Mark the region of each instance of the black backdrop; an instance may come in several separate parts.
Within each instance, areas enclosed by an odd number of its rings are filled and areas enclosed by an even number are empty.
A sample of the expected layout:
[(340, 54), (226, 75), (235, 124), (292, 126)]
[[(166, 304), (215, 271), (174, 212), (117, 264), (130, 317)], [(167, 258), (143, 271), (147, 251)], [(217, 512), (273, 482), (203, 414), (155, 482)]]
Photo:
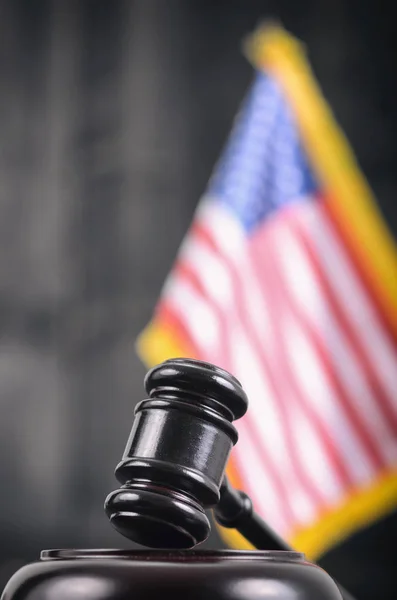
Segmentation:
[[(0, 0), (0, 547), (0, 588), (18, 566), (36, 557), (41, 548), (68, 546), (126, 546), (125, 542), (111, 530), (102, 511), (103, 499), (114, 487), (113, 468), (120, 458), (129, 431), (134, 403), (142, 398), (144, 369), (134, 354), (134, 339), (149, 318), (159, 292), (253, 72), (240, 53), (240, 40), (263, 17), (278, 16), (287, 28), (306, 42), (315, 72), (353, 146), (391, 227), (396, 228), (396, 106), (394, 92), (395, 29), (389, 4), (364, 0), (271, 1), (263, 0)], [(391, 532), (395, 517), (372, 529), (372, 537), (358, 537), (323, 560), (361, 598), (386, 598), (389, 581), (381, 593), (370, 588), (394, 569), (385, 531)], [(372, 549), (381, 560), (383, 571), (371, 558)], [(215, 535), (209, 545), (220, 544)]]

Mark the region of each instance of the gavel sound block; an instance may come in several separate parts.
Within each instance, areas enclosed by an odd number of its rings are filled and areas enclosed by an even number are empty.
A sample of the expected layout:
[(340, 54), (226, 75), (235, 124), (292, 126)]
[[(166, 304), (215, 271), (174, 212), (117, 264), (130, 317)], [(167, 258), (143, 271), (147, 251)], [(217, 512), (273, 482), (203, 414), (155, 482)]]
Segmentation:
[[(307, 562), (302, 555), (289, 549), (254, 512), (249, 498), (243, 493), (232, 489), (224, 476), (225, 467), (231, 450), (238, 437), (233, 421), (244, 415), (248, 405), (246, 396), (239, 382), (226, 371), (199, 361), (178, 359), (165, 362), (150, 371), (144, 380), (148, 398), (137, 405), (132, 430), (121, 462), (116, 469), (116, 476), (122, 486), (109, 495), (105, 503), (105, 511), (116, 530), (129, 539), (153, 550), (55, 550), (42, 552), (40, 561), (24, 567), (10, 579), (1, 600), (150, 600), (165, 595), (173, 599), (207, 600), (211, 598), (218, 600), (341, 600), (342, 596), (336, 583), (320, 568)], [(218, 521), (228, 527), (235, 527), (261, 551), (205, 551), (189, 550), (206, 539), (211, 531), (205, 510), (212, 507)], [(350, 597), (343, 591), (343, 599)]]

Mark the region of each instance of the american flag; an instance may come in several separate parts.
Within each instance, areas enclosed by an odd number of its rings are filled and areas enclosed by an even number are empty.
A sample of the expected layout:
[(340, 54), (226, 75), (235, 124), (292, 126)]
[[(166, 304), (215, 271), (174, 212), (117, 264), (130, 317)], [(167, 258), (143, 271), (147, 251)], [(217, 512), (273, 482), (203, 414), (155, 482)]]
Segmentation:
[[(320, 532), (316, 528), (324, 517), (331, 516), (397, 468), (397, 355), (395, 341), (358, 265), (328, 209), (325, 190), (308, 155), (294, 111), (277, 76), (259, 70), (242, 105), (225, 148), (164, 287), (153, 320), (180, 341), (182, 353), (217, 364), (233, 373), (241, 382), (250, 400), (248, 414), (236, 424), (240, 437), (232, 455), (232, 466), (240, 485), (251, 497), (258, 512), (279, 534), (292, 542), (304, 539), (304, 532)], [(363, 500), (350, 510), (364, 511)], [(307, 548), (320, 551), (322, 542), (315, 543)], [(324, 539), (338, 533), (321, 531)]]

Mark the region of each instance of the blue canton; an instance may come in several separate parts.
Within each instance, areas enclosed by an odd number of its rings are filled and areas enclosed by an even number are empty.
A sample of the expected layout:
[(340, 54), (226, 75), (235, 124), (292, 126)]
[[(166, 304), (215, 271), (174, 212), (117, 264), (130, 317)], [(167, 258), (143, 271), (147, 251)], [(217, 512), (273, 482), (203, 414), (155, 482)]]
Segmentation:
[(258, 227), (269, 214), (284, 206), (316, 192), (318, 187), (311, 170), (299, 136), (299, 132), (292, 113), (277, 82), (260, 72), (256, 78), (238, 116), (224, 152), (210, 181), (207, 193), (234, 212), (248, 232)]

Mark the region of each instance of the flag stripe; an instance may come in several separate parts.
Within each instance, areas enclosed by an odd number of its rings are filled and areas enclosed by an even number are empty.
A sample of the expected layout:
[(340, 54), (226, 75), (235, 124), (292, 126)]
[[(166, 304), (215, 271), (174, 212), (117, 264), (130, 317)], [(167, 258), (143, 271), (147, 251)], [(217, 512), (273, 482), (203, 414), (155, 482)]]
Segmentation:
[[(261, 387), (258, 381), (258, 375), (260, 372), (260, 366), (246, 343), (246, 339), (244, 335), (232, 338), (235, 361), (234, 364), (237, 374), (245, 387), (250, 398), (256, 398), (256, 402), (252, 407), (252, 415), (255, 422), (264, 421), (269, 421), (267, 409), (259, 407), (259, 400), (263, 403), (267, 402), (268, 396), (262, 393)], [(302, 491), (297, 485), (293, 478), (289, 476), (288, 470), (283, 468), (283, 464), (279, 464), (279, 471), (289, 483), (287, 494), (288, 498), (294, 509), (296, 523), (301, 523), (311, 519), (315, 513), (318, 507), (313, 505)], [(277, 449), (280, 443), (274, 444), (274, 438), (268, 434), (269, 439), (272, 437), (272, 442)], [(297, 433), (294, 427), (292, 434)], [(268, 428), (272, 424), (268, 422)]]
[[(313, 229), (312, 234), (318, 256), (324, 267), (328, 272), (336, 293), (340, 293), (344, 289), (345, 297), (349, 298), (350, 302), (346, 304), (346, 308), (349, 312), (349, 319), (366, 337), (367, 348), (374, 348), (374, 344), (378, 345), (386, 363), (382, 373), (386, 382), (390, 380), (390, 362), (390, 357), (397, 358), (397, 340), (384, 317), (376, 298), (363, 273), (360, 265), (346, 247), (337, 226), (328, 210), (326, 205), (320, 205), (302, 213), (303, 220), (307, 213), (311, 222), (316, 217), (319, 221), (317, 226), (324, 235), (320, 234)], [(391, 390), (395, 389), (397, 381), (393, 379)], [(356, 305), (356, 295), (359, 302)], [(377, 357), (374, 352), (373, 358)], [(384, 349), (388, 350), (387, 354)]]
[[(374, 355), (372, 360), (368, 353), (365, 341), (361, 339), (360, 329), (355, 329), (353, 323), (346, 312), (345, 307), (350, 301), (350, 297), (345, 297), (342, 301), (335, 292), (335, 288), (320, 264), (319, 255), (315, 250), (311, 234), (303, 226), (301, 217), (302, 211), (296, 211), (293, 218), (288, 221), (289, 226), (298, 239), (302, 249), (305, 253), (314, 277), (322, 292), (323, 301), (327, 304), (323, 307), (323, 313), (328, 315), (330, 321), (333, 314), (335, 319), (330, 327), (331, 333), (336, 330), (336, 321), (343, 332), (343, 338), (338, 347), (338, 357), (350, 352), (351, 357), (349, 362), (353, 364), (356, 374), (353, 388), (362, 390), (359, 397), (367, 399), (365, 405), (368, 410), (369, 420), (374, 419), (382, 422), (375, 435), (377, 439), (390, 442), (397, 435), (397, 417), (392, 396), (385, 387), (376, 365), (379, 361), (378, 354)], [(339, 362), (344, 365), (348, 362), (339, 357)], [(367, 416), (367, 411), (362, 410), (363, 419)]]
[[(284, 301), (288, 311), (292, 314), (316, 357), (318, 368), (325, 380), (325, 387), (329, 390), (330, 406), (331, 414), (337, 415), (337, 422), (340, 429), (340, 424), (345, 422), (347, 427), (346, 434), (341, 432), (341, 437), (347, 436), (348, 440), (354, 440), (357, 447), (357, 455), (365, 458), (366, 462), (372, 463), (371, 469), (383, 468), (385, 465), (376, 441), (366, 425), (362, 415), (350, 397), (350, 393), (340, 376), (336, 367), (332, 349), (327, 348), (327, 341), (316, 323), (314, 325), (312, 315), (318, 307), (325, 303), (320, 290), (316, 288), (312, 275), (307, 268), (299, 245), (289, 238), (289, 234), (285, 231), (279, 231), (269, 241), (272, 255), (276, 266), (275, 271), (280, 288), (280, 295)], [(300, 294), (310, 292), (311, 305), (305, 304), (303, 297), (303, 304), (299, 302)], [(323, 323), (333, 317), (330, 309), (322, 313)], [(294, 256), (294, 263), (286, 260), (286, 256)]]
[[(233, 368), (233, 362), (231, 356), (231, 350), (233, 346), (230, 342), (230, 335), (231, 331), (226, 316), (226, 311), (220, 310), (210, 293), (204, 286), (200, 276), (194, 270), (191, 265), (180, 258), (175, 267), (175, 275), (179, 277), (190, 285), (197, 295), (205, 302), (216, 318), (219, 326), (219, 341), (222, 358), (218, 360), (218, 364), (224, 368), (232, 370), (238, 375), (238, 364)], [(270, 458), (272, 453), (271, 448), (266, 445), (267, 438), (260, 435), (258, 429), (259, 421), (254, 421), (251, 417), (252, 413), (248, 413), (244, 419), (249, 429), (250, 435), (255, 439), (258, 453), (261, 448), (265, 451), (260, 453), (262, 460), (271, 480), (278, 491), (278, 500), (284, 511), (286, 523), (291, 524), (293, 518), (288, 500), (288, 491), (277, 467), (274, 463), (274, 458)], [(236, 328), (237, 323), (233, 324)]]
[[(262, 249), (257, 249), (252, 252), (252, 263), (257, 269), (258, 280), (264, 293), (271, 287), (275, 296), (272, 304), (275, 316), (274, 321), (278, 328), (278, 361), (292, 392), (292, 397), (304, 413), (309, 421), (317, 432), (321, 440), (334, 472), (338, 478), (341, 486), (345, 487), (351, 484), (351, 479), (339, 447), (337, 447), (333, 438), (323, 417), (319, 412), (310, 390), (306, 391), (302, 384), (294, 367), (294, 363), (289, 354), (289, 347), (287, 346), (284, 308), (285, 300), (280, 291), (275, 271), (268, 262), (269, 247), (264, 245)], [(264, 281), (259, 270), (266, 270), (266, 281)], [(290, 338), (290, 332), (287, 337)]]
[[(372, 249), (366, 248), (368, 242), (371, 238), (371, 230), (368, 226), (369, 231), (354, 231), (352, 224), (355, 220), (354, 216), (346, 220), (345, 211), (340, 201), (335, 201), (334, 196), (328, 193), (324, 205), (324, 209), (332, 222), (335, 230), (340, 239), (340, 243), (348, 250), (351, 259), (365, 284), (379, 318), (382, 322), (385, 329), (393, 340), (393, 342), (397, 347), (397, 301), (396, 297), (397, 277), (397, 261), (394, 257), (394, 264), (389, 259), (389, 248), (385, 249), (384, 254), (375, 251), (381, 247), (390, 245), (381, 243), (377, 245), (371, 241)], [(356, 217), (360, 213), (355, 205)], [(355, 202), (347, 202), (344, 204), (355, 204)], [(376, 211), (380, 210), (376, 206)], [(379, 271), (383, 271), (382, 276)], [(354, 200), (358, 199), (355, 195)]]
[[(295, 437), (290, 414), (283, 399), (284, 395), (280, 387), (282, 376), (277, 378), (274, 375), (272, 352), (272, 347), (267, 348), (272, 341), (269, 334), (262, 342), (258, 337), (258, 329), (250, 322), (248, 317), (253, 314), (246, 302), (246, 296), (250, 294), (252, 288), (243, 277), (244, 269), (238, 269), (235, 264), (224, 255), (210, 229), (196, 223), (192, 234), (200, 238), (201, 242), (206, 244), (222, 259), (225, 269), (229, 270), (233, 288), (233, 296), (240, 319), (243, 324), (258, 357), (261, 369), (268, 379), (272, 394), (268, 399), (268, 403), (274, 401), (279, 414), (279, 421), (283, 429), (280, 439), (284, 441), (287, 449), (289, 462), (288, 471), (293, 477), (299, 488), (304, 487), (306, 493), (318, 504), (324, 501), (321, 492), (314, 486), (297, 458)], [(261, 397), (262, 411), (266, 409), (265, 399)], [(260, 413), (260, 405), (257, 415), (259, 419), (265, 418)], [(298, 494), (304, 493), (300, 489)], [(243, 254), (239, 253), (240, 260)], [(291, 496), (293, 490), (289, 489)]]
[[(234, 454), (234, 460), (239, 471), (243, 486), (244, 491), (248, 493), (260, 513), (267, 520), (272, 523), (276, 530), (280, 532), (280, 535), (286, 535), (289, 529), (280, 511), (279, 496), (275, 493), (276, 491), (272, 485), (272, 480), (267, 477), (266, 472), (263, 467), (263, 460), (262, 455), (258, 454), (257, 449), (254, 445), (249, 430), (245, 430), (244, 417), (242, 421), (239, 425), (240, 437), (238, 445), (235, 449), (240, 448)], [(250, 468), (246, 468), (248, 464)]]
[(194, 288), (187, 282), (176, 277), (172, 276), (168, 282), (167, 287), (164, 291), (164, 299), (170, 308), (172, 307), (174, 312), (183, 323), (199, 352), (199, 356), (206, 356), (208, 361), (217, 364), (220, 359), (221, 361), (219, 326), (216, 318), (212, 311), (204, 301), (195, 292)]
[[(279, 343), (278, 335), (273, 331), (278, 316), (271, 314), (271, 304), (275, 304), (269, 296), (269, 285), (259, 291), (262, 301), (255, 311), (248, 301), (241, 309), (246, 318), (255, 317), (260, 318), (251, 325), (252, 331), (260, 330), (261, 321), (267, 312), (273, 318), (269, 320), (269, 325), (263, 348), (272, 342), (270, 350), (266, 356), (263, 365), (270, 377), (274, 386), (274, 392), (279, 407), (282, 411), (281, 416), (287, 429), (285, 438), (289, 446), (290, 459), (294, 466), (302, 484), (306, 486), (306, 491), (313, 497), (318, 507), (324, 505), (330, 497), (334, 499), (341, 492), (341, 486), (335, 482), (334, 477), (328, 477), (326, 482), (319, 482), (319, 475), (313, 482), (307, 469), (307, 463), (316, 461), (316, 456), (302, 458), (300, 454), (299, 441), (300, 436), (296, 426), (296, 416), (292, 415), (290, 401), (294, 401), (293, 396), (293, 391), (286, 389), (287, 379), (279, 358), (274, 356), (276, 347)], [(208, 229), (208, 240), (212, 238), (216, 248), (224, 255), (226, 262), (234, 274), (236, 282), (235, 291), (235, 298), (239, 298), (241, 293), (249, 298), (253, 295), (258, 282), (263, 273), (254, 274), (250, 277), (251, 258), (245, 252), (244, 243), (238, 243), (239, 234), (230, 225), (227, 214), (212, 207), (207, 211), (203, 211), (203, 219), (194, 225), (194, 230), (191, 235), (197, 235), (198, 228), (201, 227), (201, 236)], [(316, 450), (319, 455), (326, 455), (326, 449), (319, 433), (306, 412), (305, 421), (305, 426), (313, 429), (312, 435), (316, 440)], [(331, 467), (327, 457), (323, 467), (329, 472)], [(264, 418), (259, 413), (257, 418)], [(328, 488), (328, 496), (324, 490)]]
[(390, 409), (393, 415), (391, 422), (396, 424), (397, 406), (395, 399), (395, 391), (397, 387), (397, 349), (393, 342), (389, 331), (385, 327), (384, 322), (380, 319), (370, 292), (361, 280), (360, 274), (352, 258), (344, 247), (326, 211), (320, 204), (308, 203), (303, 210), (296, 213), (296, 217), (303, 230), (307, 232), (306, 240), (312, 244), (313, 253), (325, 278), (329, 281), (330, 287), (342, 306), (351, 330), (355, 332), (359, 345), (363, 347), (368, 357), (367, 361), (377, 373), (377, 377), (381, 380), (390, 400)]

